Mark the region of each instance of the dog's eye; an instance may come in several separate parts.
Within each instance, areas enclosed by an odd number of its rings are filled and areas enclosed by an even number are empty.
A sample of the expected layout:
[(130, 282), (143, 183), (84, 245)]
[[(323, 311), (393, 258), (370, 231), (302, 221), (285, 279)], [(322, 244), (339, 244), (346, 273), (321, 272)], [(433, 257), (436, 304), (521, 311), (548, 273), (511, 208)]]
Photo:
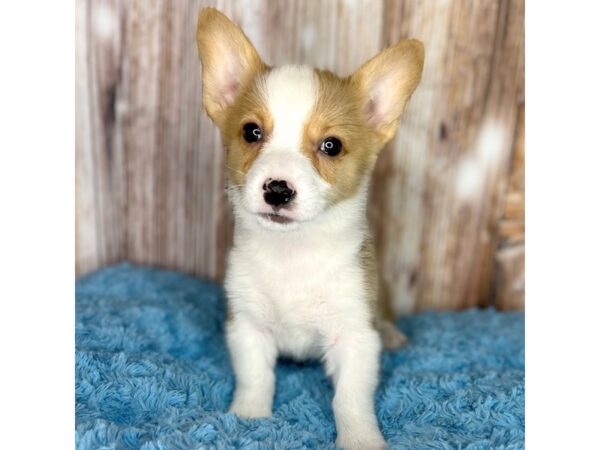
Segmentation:
[(248, 123), (243, 126), (243, 136), (247, 143), (253, 143), (258, 141), (262, 139), (262, 132), (260, 127), (255, 123)]
[(340, 140), (334, 137), (328, 137), (321, 142), (319, 149), (321, 151), (329, 156), (336, 156), (341, 152), (342, 148), (342, 144)]

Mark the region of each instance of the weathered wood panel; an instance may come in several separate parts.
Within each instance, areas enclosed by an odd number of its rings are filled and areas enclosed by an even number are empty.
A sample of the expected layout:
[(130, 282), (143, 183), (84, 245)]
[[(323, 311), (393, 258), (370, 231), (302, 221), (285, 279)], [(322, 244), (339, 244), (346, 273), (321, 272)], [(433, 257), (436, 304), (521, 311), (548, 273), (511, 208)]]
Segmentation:
[(82, 273), (95, 268), (118, 261), (126, 257), (126, 217), (122, 212), (125, 184), (125, 168), (124, 151), (121, 140), (121, 126), (118, 115), (120, 78), (122, 62), (121, 45), (123, 38), (120, 26), (123, 9), (118, 1), (99, 0), (91, 2), (76, 2), (76, 252), (77, 272)]
[(406, 36), (424, 40), (427, 52), (424, 79), (409, 105), (397, 138), (383, 153), (376, 170), (371, 196), (370, 218), (374, 227), (384, 274), (399, 312), (425, 308), (458, 308), (498, 301), (504, 280), (522, 273), (517, 260), (500, 256), (497, 251), (504, 228), (515, 225), (501, 218), (514, 193), (506, 193), (518, 112), (523, 90), (523, 0), (439, 1), (364, 0), (354, 1), (249, 0), (189, 1), (172, 2), (156, 0), (82, 0), (76, 3), (77, 177), (77, 272), (82, 273), (120, 259), (178, 269), (215, 279), (222, 278), (226, 252), (231, 240), (231, 218), (224, 191), (224, 156), (216, 129), (202, 111), (200, 71), (195, 42), (195, 21), (201, 5), (215, 6), (241, 25), (269, 64), (305, 63), (347, 75), (382, 48)]
[(126, 108), (123, 112), (126, 125), (123, 133), (127, 154), (127, 258), (135, 262), (176, 268), (218, 279), (222, 275), (223, 257), (228, 226), (220, 226), (226, 214), (223, 181), (223, 155), (216, 131), (202, 111), (200, 79), (195, 40), (195, 17), (199, 8), (199, 3), (179, 2), (134, 1), (128, 3), (124, 26), (127, 37), (124, 47), (124, 89), (126, 93)]

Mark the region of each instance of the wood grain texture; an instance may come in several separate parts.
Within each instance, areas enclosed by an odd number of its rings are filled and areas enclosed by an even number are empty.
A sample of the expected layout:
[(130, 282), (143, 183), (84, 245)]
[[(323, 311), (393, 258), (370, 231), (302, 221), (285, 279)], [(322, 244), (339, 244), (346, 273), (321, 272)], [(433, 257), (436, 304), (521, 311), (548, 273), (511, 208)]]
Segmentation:
[(121, 209), (124, 200), (125, 176), (124, 151), (121, 139), (121, 125), (117, 116), (118, 109), (117, 98), (122, 61), (121, 44), (123, 37), (119, 26), (123, 10), (118, 1), (100, 0), (92, 2), (76, 2), (76, 199), (76, 252), (77, 272), (82, 273), (104, 265), (116, 262), (126, 257), (125, 239), (126, 219)]
[(507, 235), (521, 246), (523, 238), (521, 219), (523, 189), (514, 188), (519, 176), (514, 162), (519, 140), (519, 113), (523, 106), (523, 0), (440, 1), (434, 0), (270, 0), (165, 1), (157, 0), (83, 0), (76, 2), (76, 222), (77, 274), (124, 259), (139, 263), (173, 268), (217, 280), (222, 279), (226, 254), (231, 242), (231, 212), (224, 192), (224, 154), (217, 131), (202, 110), (200, 70), (195, 41), (196, 17), (201, 6), (215, 6), (241, 25), (268, 64), (302, 63), (348, 75), (381, 49), (407, 36), (423, 40), (427, 51), (423, 81), (410, 102), (396, 139), (383, 151), (374, 175), (369, 214), (375, 233), (381, 266), (397, 311), (404, 312), (427, 308), (451, 309), (501, 302), (523, 270), (517, 251), (505, 252)]

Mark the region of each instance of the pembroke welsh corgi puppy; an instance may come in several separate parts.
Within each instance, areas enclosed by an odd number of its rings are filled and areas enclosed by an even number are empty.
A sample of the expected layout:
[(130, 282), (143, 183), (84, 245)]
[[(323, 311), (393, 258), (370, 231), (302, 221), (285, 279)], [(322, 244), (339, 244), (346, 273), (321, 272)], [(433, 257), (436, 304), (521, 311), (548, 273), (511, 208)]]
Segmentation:
[(375, 263), (374, 250), (366, 215), (369, 181), (379, 151), (395, 134), (402, 112), (421, 78), (424, 58), (423, 44), (415, 39), (404, 40), (380, 53), (347, 78), (341, 78), (330, 72), (299, 65), (272, 67), (263, 62), (250, 41), (236, 25), (215, 9), (205, 8), (198, 17), (197, 40), (202, 67), (204, 107), (220, 131), (226, 151), (227, 188), (235, 216), (233, 247), (228, 258), (225, 283), (228, 305), (226, 336), (237, 383), (230, 411), (242, 417), (251, 418), (271, 416), (275, 382), (274, 367), (279, 354), (298, 359), (321, 358), (335, 388), (333, 407), (337, 431), (336, 445), (348, 449), (377, 449), (386, 447), (375, 416), (374, 405), (381, 347), (394, 348), (404, 344), (405, 336), (394, 327), (389, 307), (383, 308)]

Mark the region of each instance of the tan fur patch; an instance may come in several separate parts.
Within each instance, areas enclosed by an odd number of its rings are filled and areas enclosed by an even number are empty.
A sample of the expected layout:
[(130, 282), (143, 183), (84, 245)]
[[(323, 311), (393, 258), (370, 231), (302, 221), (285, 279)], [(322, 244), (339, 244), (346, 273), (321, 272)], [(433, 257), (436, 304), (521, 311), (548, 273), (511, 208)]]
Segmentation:
[[(318, 98), (312, 115), (307, 123), (303, 143), (303, 150), (310, 159), (321, 177), (333, 186), (329, 200), (331, 205), (354, 195), (364, 178), (373, 169), (379, 150), (395, 135), (401, 115), (409, 99), (420, 80), (423, 67), (424, 54), (423, 45), (419, 41), (408, 39), (384, 50), (366, 63), (350, 77), (341, 78), (328, 71), (315, 70), (319, 84)], [(330, 135), (342, 141), (343, 149), (339, 155), (330, 157), (317, 150), (321, 141)]]
[[(202, 67), (203, 91), (203, 103), (208, 114), (220, 129), (222, 139), (227, 151), (227, 169), (230, 186), (241, 186), (245, 180), (245, 175), (258, 155), (262, 146), (272, 131), (273, 121), (265, 105), (263, 84), (265, 76), (270, 69), (261, 59), (252, 44), (241, 30), (225, 16), (213, 8), (204, 8), (199, 16), (197, 31), (197, 41)], [(263, 139), (256, 143), (247, 143), (243, 137), (243, 125), (251, 122), (258, 124), (263, 132)]]
[[(374, 166), (378, 151), (384, 145), (380, 135), (369, 127), (362, 112), (363, 100), (351, 78), (341, 78), (328, 71), (316, 70), (319, 85), (318, 90), (318, 98), (312, 113), (305, 125), (302, 150), (311, 160), (315, 168), (322, 178), (333, 186), (328, 200), (330, 205), (351, 197), (356, 193), (361, 183)], [(342, 142), (342, 152), (335, 156), (328, 156), (319, 151), (320, 144), (326, 137), (335, 137)]]
[(372, 312), (377, 321), (382, 320), (393, 320), (394, 316), (390, 303), (390, 299), (384, 281), (381, 276), (381, 272), (377, 268), (377, 264), (375, 254), (375, 249), (372, 238), (369, 234), (365, 239), (360, 250), (360, 258), (361, 266), (364, 271), (365, 281), (368, 292), (368, 301)]
[[(245, 176), (260, 153), (261, 149), (268, 140), (273, 131), (273, 119), (266, 105), (264, 94), (264, 79), (268, 74), (269, 69), (265, 68), (259, 77), (253, 80), (249, 85), (240, 95), (232, 106), (228, 108), (224, 125), (221, 129), (221, 136), (227, 152), (227, 169), (230, 182), (234, 185), (242, 185), (245, 181)], [(255, 143), (247, 143), (243, 136), (243, 125), (253, 122), (260, 126), (262, 131), (262, 140)]]

